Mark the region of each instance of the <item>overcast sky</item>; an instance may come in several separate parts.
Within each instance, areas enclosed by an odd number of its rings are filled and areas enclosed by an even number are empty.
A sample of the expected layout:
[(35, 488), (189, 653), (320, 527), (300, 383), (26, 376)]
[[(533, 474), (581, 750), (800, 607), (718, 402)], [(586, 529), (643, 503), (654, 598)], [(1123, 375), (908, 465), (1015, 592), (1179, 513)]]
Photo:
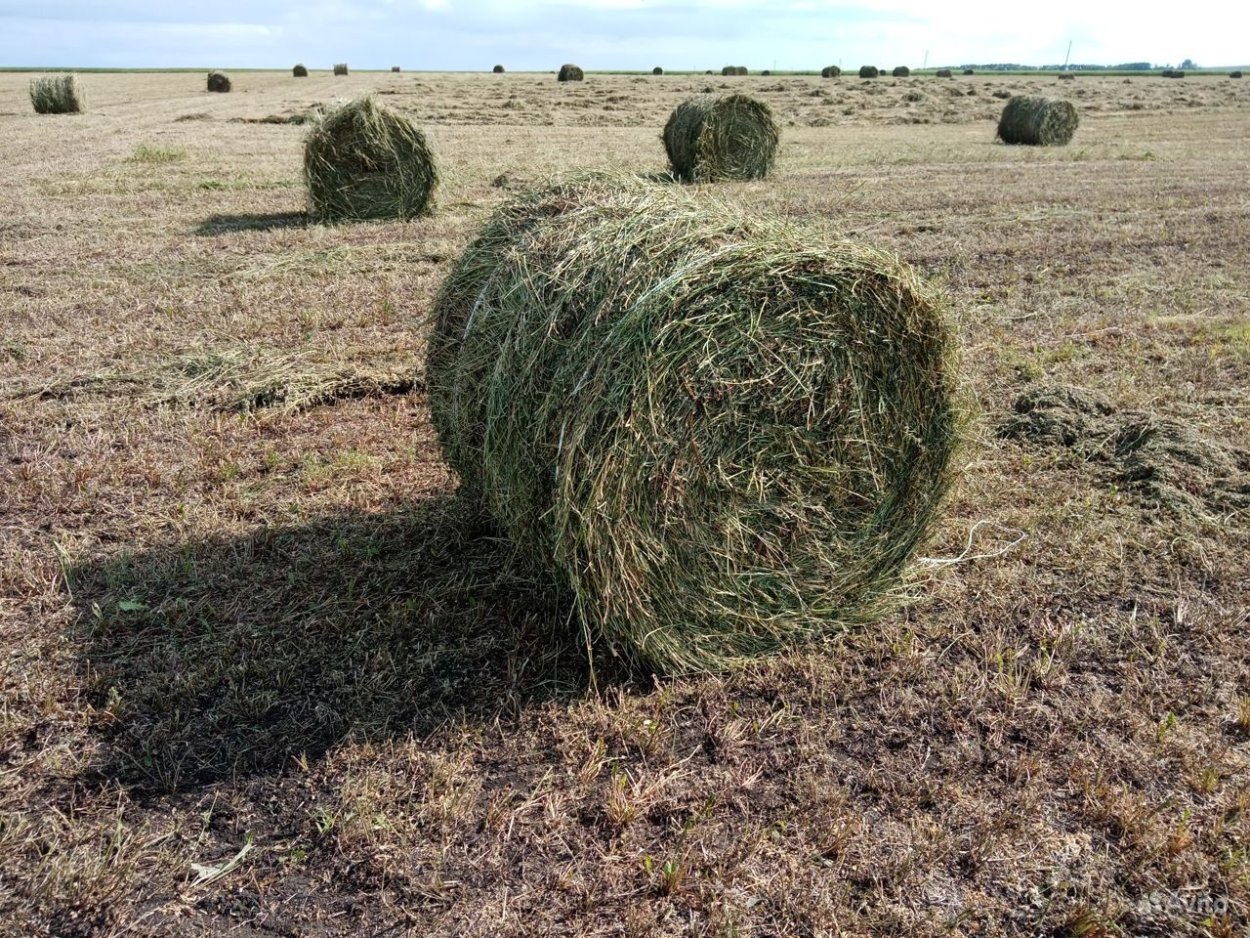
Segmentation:
[(1136, 61), (1176, 65), (1188, 57), (1200, 65), (1250, 64), (1250, 4), (1240, 0), (1195, 0), (1172, 4), (1119, 0), (1048, 0), (1014, 4), (1000, 0), (889, 0), (870, 3), (791, 0), (381, 0), (27, 0), (0, 0), (0, 65), (102, 67), (288, 67), (297, 61), (319, 69), (344, 60), (356, 68), (385, 68), (397, 64), (412, 70), (482, 70), (500, 62), (512, 70), (550, 70), (569, 60), (589, 69), (705, 69), (740, 63), (752, 69), (813, 69), (830, 63), (854, 68), (861, 64), (928, 66), (1007, 62), (1037, 65), (1063, 63), (1070, 40), (1072, 63), (1113, 64)]

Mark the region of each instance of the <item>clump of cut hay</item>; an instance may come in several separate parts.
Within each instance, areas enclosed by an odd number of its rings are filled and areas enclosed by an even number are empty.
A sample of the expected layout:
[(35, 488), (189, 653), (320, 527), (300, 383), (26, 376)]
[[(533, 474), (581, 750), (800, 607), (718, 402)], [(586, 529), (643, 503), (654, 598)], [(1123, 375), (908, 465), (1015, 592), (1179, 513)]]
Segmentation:
[(297, 64), (292, 68), (293, 77), (308, 77), (309, 73), (307, 67), (302, 64)]
[(661, 66), (657, 66), (653, 68), (652, 73), (653, 76), (661, 76), (664, 74), (664, 70)]
[(740, 209), (668, 187), (582, 178), (524, 196), (498, 210), (459, 260), (436, 299), (425, 377), (434, 424), (468, 501), (477, 500), (541, 571), (571, 595), (587, 633), (664, 672), (715, 671), (871, 620), (890, 605), (902, 570), (933, 520), (951, 478), (951, 458), (960, 430), (950, 322), (941, 298), (895, 257), (871, 248), (830, 242), (773, 219), (744, 217)]
[(951, 69), (938, 69), (935, 73), (935, 77), (942, 78), (952, 78), (953, 74)]
[(1162, 77), (1169, 78), (1185, 78), (1185, 71), (1177, 69), (1166, 69), (1162, 71)]
[(505, 73), (505, 67), (501, 64), (496, 64), (491, 71), (495, 74), (501, 74)]
[(58, 114), (81, 113), (86, 110), (86, 100), (84, 88), (75, 74), (53, 76), (44, 76), (31, 80), (29, 92), (33, 108), (37, 114)]
[(1243, 77), (1242, 71), (1238, 70), (1234, 70), (1229, 73), (1229, 78), (1235, 79), (1239, 79)]
[(1065, 145), (1070, 142), (1079, 124), (1079, 116), (1075, 107), (1068, 101), (1037, 96), (1018, 95), (1010, 98), (1004, 107), (998, 124), (997, 135), (1004, 143), (1048, 146)]
[(332, 111), (314, 125), (305, 143), (304, 175), (308, 190), (311, 215), (325, 221), (386, 218), (408, 219), (430, 213), (438, 177), (433, 154), (423, 133), (404, 117), (364, 96)]
[(966, 68), (961, 72), (965, 76), (971, 76), (975, 74), (975, 70), (971, 68)]
[(821, 78), (838, 78), (841, 74), (841, 70), (839, 66), (833, 65), (822, 68), (821, 73)]
[(662, 137), (673, 173), (683, 181), (703, 181), (719, 179), (751, 179), (765, 177), (774, 165), (779, 130), (767, 105), (747, 95), (699, 94), (688, 99), (673, 110), (665, 126)]
[(1064, 72), (1066, 73), (1061, 73), (1057, 76), (1058, 80), (1069, 81), (1075, 80), (1076, 74)]
[(903, 77), (910, 77), (910, 69), (906, 66), (897, 66), (892, 71), (892, 77), (898, 78)]
[(878, 78), (880, 73), (878, 67), (865, 65), (859, 69), (859, 77), (863, 79)]
[(338, 63), (333, 66), (333, 74), (336, 76), (347, 76), (349, 73), (348, 65), (345, 63)]
[(584, 81), (584, 72), (578, 65), (567, 63), (560, 67), (557, 76), (558, 82), (580, 81)]
[(230, 78), (222, 72), (213, 71), (208, 73), (207, 80), (207, 89), (209, 92), (226, 93), (231, 91), (232, 85)]

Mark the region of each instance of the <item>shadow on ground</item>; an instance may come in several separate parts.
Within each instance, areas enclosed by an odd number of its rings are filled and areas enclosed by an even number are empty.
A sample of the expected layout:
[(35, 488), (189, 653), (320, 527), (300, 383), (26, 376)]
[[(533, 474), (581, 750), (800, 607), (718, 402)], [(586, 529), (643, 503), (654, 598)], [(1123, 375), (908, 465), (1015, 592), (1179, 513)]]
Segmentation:
[(306, 227), (310, 221), (305, 211), (291, 212), (248, 214), (216, 214), (205, 219), (194, 230), (197, 235), (207, 236), (246, 231), (266, 231), (284, 228), (293, 228)]
[(111, 742), (101, 772), (140, 789), (171, 791), (194, 787), (223, 777), (273, 771), (293, 757), (315, 757), (345, 739), (429, 734), (451, 722), (492, 722), (541, 701), (583, 693), (590, 680), (581, 639), (569, 626), (569, 608), (521, 570), (507, 542), (495, 536), (456, 498), (441, 498), (399, 515), (346, 514), (292, 527), (263, 529), (240, 539), (181, 544), (75, 568), (71, 580), (91, 689)]

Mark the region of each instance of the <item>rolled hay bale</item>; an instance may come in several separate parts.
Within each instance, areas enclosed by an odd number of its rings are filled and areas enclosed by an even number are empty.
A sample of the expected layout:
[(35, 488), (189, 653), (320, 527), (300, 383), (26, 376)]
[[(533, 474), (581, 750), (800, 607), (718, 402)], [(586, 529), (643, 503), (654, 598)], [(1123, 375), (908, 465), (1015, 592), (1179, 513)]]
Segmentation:
[(1235, 70), (1230, 72), (1228, 77), (1232, 79), (1240, 79), (1244, 76), (1241, 70)]
[(774, 219), (744, 217), (741, 209), (667, 187), (582, 179), (525, 195), (498, 211), (460, 258), (436, 299), (425, 374), (432, 416), (446, 458), (460, 476), (465, 497), (480, 504), (543, 573), (570, 595), (588, 634), (665, 673), (717, 670), (869, 621), (890, 605), (902, 570), (927, 532), (951, 480), (951, 459), (961, 428), (950, 321), (944, 301), (896, 257), (867, 247), (827, 241)]
[(1162, 77), (1169, 78), (1184, 78), (1186, 73), (1182, 70), (1174, 69), (1166, 69), (1162, 71)]
[(1057, 76), (1058, 80), (1067, 81), (1071, 81), (1075, 80), (1076, 74), (1064, 72), (1066, 73), (1061, 73)]
[(761, 76), (770, 77), (772, 73), (770, 69), (766, 69), (761, 71)]
[(966, 68), (961, 72), (965, 76), (970, 76), (975, 75), (975, 70), (971, 68)]
[(720, 179), (752, 179), (766, 176), (774, 164), (779, 135), (779, 130), (767, 105), (747, 95), (698, 94), (688, 99), (672, 110), (662, 136), (673, 174), (684, 181), (704, 181)]
[(391, 68), (391, 72), (394, 73), (400, 73), (401, 71), (401, 67), (399, 66), (392, 66)]
[(222, 72), (214, 71), (208, 73), (207, 80), (207, 89), (209, 92), (226, 93), (231, 91), (232, 85), (230, 78)]
[(859, 69), (859, 76), (861, 79), (878, 78), (880, 73), (878, 67), (865, 65)]
[(347, 76), (349, 73), (348, 65), (345, 63), (338, 63), (333, 65), (333, 75), (338, 76)]
[(584, 72), (578, 65), (567, 63), (560, 67), (557, 76), (558, 82), (580, 81), (584, 81)]
[(505, 73), (505, 67), (501, 64), (496, 64), (491, 71), (495, 74), (501, 74)]
[(310, 130), (305, 145), (303, 170), (308, 192), (311, 216), (323, 221), (390, 218), (408, 219), (431, 213), (438, 176), (434, 156), (422, 131), (402, 116), (364, 96), (329, 112)]
[(1005, 144), (1050, 145), (1065, 145), (1070, 142), (1079, 124), (1079, 116), (1075, 107), (1068, 101), (1037, 96), (1018, 95), (1010, 98), (1004, 107), (998, 124), (997, 135)]
[(652, 76), (661, 76), (664, 74), (664, 70), (661, 66), (657, 66), (652, 69)]
[(935, 77), (942, 78), (952, 78), (953, 74), (951, 69), (938, 69), (935, 73)]
[(821, 69), (821, 78), (838, 78), (841, 74), (841, 70), (839, 66), (827, 66)]
[(297, 64), (292, 68), (293, 77), (308, 77), (308, 69), (302, 64)]
[(897, 66), (892, 71), (892, 77), (898, 78), (903, 77), (910, 77), (910, 69), (906, 66)]
[(54, 76), (44, 76), (33, 79), (30, 84), (29, 93), (33, 108), (37, 114), (60, 114), (81, 113), (86, 110), (86, 100), (85, 91), (82, 84), (74, 73)]

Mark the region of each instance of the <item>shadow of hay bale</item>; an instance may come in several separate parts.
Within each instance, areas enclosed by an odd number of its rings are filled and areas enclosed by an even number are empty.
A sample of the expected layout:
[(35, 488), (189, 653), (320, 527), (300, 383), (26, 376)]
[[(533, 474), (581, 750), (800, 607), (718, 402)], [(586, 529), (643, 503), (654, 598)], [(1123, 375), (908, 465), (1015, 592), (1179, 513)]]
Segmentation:
[[(182, 543), (80, 564), (68, 575), (77, 616), (74, 630), (109, 744), (100, 774), (144, 790), (180, 790), (226, 777), (278, 770), (293, 756), (316, 757), (345, 739), (428, 735), (449, 723), (492, 722), (535, 702), (583, 693), (589, 678), (580, 637), (564, 631), (570, 613), (520, 573), (511, 549), (457, 498), (439, 497), (401, 515), (344, 514), (290, 527), (259, 529), (244, 537)], [(611, 678), (598, 663), (599, 679)]]
[(195, 234), (202, 236), (212, 236), (234, 232), (251, 231), (267, 231), (285, 228), (307, 227), (310, 222), (306, 211), (296, 211), (294, 212), (227, 214), (214, 214), (203, 220), (194, 229)]

